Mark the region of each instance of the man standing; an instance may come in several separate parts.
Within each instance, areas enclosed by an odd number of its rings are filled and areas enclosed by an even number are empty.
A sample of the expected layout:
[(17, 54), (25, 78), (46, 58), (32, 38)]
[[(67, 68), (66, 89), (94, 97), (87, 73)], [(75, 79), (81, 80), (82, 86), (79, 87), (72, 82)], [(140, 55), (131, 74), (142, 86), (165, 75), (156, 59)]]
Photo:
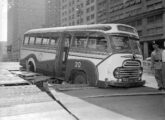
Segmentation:
[(162, 52), (162, 76), (163, 88), (165, 91), (165, 48)]
[(158, 45), (159, 44), (153, 43), (153, 45), (152, 45), (154, 49), (154, 50), (151, 54), (151, 69), (154, 69), (155, 71), (155, 78), (157, 82), (158, 86), (158, 90), (163, 90), (164, 89), (163, 85), (163, 81), (162, 68), (162, 49), (160, 49)]

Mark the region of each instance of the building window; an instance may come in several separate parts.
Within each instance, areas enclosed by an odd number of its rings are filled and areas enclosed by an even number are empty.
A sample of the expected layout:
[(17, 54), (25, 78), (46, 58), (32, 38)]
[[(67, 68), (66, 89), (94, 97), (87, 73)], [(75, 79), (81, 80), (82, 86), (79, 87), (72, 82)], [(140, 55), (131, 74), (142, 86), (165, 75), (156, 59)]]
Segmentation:
[(95, 15), (93, 13), (91, 16), (91, 19), (94, 19)]
[(77, 24), (81, 23), (79, 22), (81, 21), (77, 20)]
[(91, 4), (92, 3), (96, 0), (91, 0)]
[(72, 6), (74, 4), (74, 0), (72, 2)]
[(158, 14), (158, 15), (148, 17), (147, 20), (147, 22), (148, 24), (159, 23), (163, 21), (163, 15), (162, 14)]
[(87, 21), (91, 20), (90, 19), (90, 16), (87, 16)]
[(83, 23), (83, 19), (81, 17), (80, 22), (81, 23)]
[(139, 36), (142, 36), (142, 30), (139, 30), (137, 31)]
[(72, 16), (72, 19), (74, 19), (74, 13)]
[(81, 7), (83, 7), (83, 3), (81, 3)]
[(73, 20), (72, 25), (75, 25), (75, 22)]
[(147, 29), (148, 36), (149, 35), (158, 34), (162, 34), (163, 30), (163, 27), (153, 27), (155, 28), (151, 28)]
[(90, 12), (90, 8), (87, 8), (86, 11), (86, 13), (89, 13)]
[(92, 6), (91, 9), (91, 11), (94, 11), (94, 6)]
[(89, 5), (90, 4), (90, 0), (87, 0), (86, 3), (86, 5)]
[(138, 19), (140, 20), (137, 20), (136, 24), (137, 26), (141, 26), (142, 24), (142, 19)]

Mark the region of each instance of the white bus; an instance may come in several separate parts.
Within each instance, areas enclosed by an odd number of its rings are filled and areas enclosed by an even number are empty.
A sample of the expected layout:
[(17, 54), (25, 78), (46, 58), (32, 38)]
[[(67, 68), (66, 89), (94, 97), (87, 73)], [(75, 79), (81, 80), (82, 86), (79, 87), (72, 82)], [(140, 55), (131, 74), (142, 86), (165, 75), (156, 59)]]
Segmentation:
[(122, 24), (96, 24), (92, 25), (84, 25), (63, 27), (35, 29), (27, 31), (24, 35), (24, 39), (22, 43), (20, 58), (20, 63), (23, 67), (30, 66), (30, 70), (32, 71), (41, 73), (55, 77), (67, 82), (75, 84), (88, 84), (91, 86), (105, 87), (110, 86), (126, 87), (133, 86), (142, 86), (146, 82), (142, 78), (143, 69), (142, 64), (142, 60), (143, 60), (139, 44), (139, 37), (136, 29), (130, 26)]

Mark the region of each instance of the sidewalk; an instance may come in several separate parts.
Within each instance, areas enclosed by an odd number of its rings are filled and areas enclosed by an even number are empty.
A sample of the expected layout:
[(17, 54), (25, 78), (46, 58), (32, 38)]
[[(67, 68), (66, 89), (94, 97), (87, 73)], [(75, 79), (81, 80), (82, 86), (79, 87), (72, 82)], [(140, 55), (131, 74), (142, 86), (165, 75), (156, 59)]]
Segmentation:
[(146, 81), (145, 87), (146, 86), (154, 88), (158, 88), (157, 83), (153, 74), (149, 73), (144, 73), (142, 77), (142, 79)]

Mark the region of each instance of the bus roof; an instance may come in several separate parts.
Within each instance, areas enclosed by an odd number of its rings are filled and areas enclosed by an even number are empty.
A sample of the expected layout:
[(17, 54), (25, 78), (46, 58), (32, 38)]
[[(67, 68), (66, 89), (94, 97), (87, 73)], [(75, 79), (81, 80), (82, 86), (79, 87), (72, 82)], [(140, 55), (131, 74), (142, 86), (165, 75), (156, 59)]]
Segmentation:
[(131, 33), (137, 36), (138, 36), (136, 29), (128, 25), (124, 24), (92, 24), (90, 25), (78, 25), (74, 26), (58, 27), (47, 28), (33, 29), (28, 31), (24, 34), (42, 33), (56, 32), (71, 31), (87, 30), (99, 30), (106, 33), (114, 33), (118, 32), (127, 33)]

